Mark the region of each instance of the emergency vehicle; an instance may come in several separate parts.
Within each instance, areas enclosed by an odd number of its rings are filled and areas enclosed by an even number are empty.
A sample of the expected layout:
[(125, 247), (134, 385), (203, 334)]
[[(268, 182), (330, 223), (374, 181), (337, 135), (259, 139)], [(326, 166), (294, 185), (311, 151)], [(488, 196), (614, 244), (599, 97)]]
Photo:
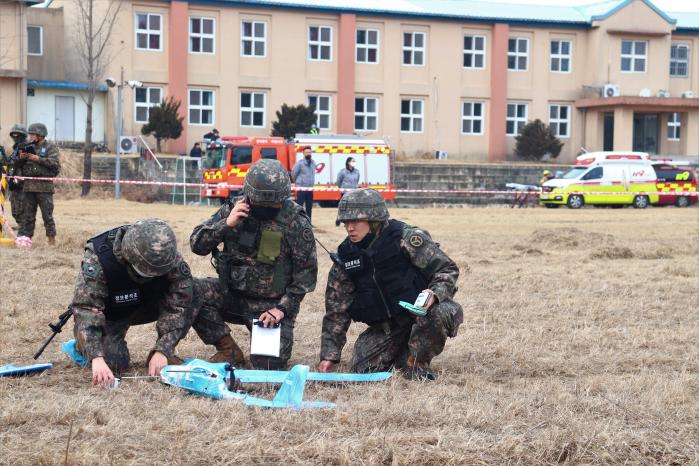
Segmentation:
[[(632, 205), (636, 208), (643, 208), (658, 202), (657, 187), (657, 177), (649, 154), (638, 152), (599, 152), (584, 154), (578, 157), (574, 166), (560, 178), (549, 180), (542, 186), (541, 203), (547, 206), (556, 206), (565, 205), (576, 210), (586, 204), (619, 206)], [(622, 192), (630, 194), (614, 194)]]
[[(337, 188), (335, 182), (348, 157), (352, 157), (357, 161), (355, 166), (360, 172), (359, 187), (370, 187), (378, 190), (384, 199), (389, 200), (395, 199), (393, 179), (393, 161), (390, 147), (382, 140), (370, 140), (352, 135), (309, 135), (303, 134), (289, 141), (279, 137), (248, 137), (244, 136), (224, 137), (208, 146), (203, 174), (203, 181), (206, 186), (202, 191), (202, 197), (220, 199), (222, 202), (241, 191), (244, 179), (251, 165), (259, 159), (278, 159), (290, 173), (298, 158), (303, 158), (303, 149), (310, 146), (316, 163), (315, 188)], [(334, 206), (342, 195), (338, 190), (314, 191), (314, 199), (322, 206)]]
[[(670, 161), (666, 162), (661, 162), (657, 161), (653, 165), (657, 178), (657, 182), (656, 187), (659, 194), (659, 200), (657, 205), (675, 205), (679, 207), (687, 207), (694, 204), (699, 200), (699, 196), (697, 192), (697, 176), (696, 171), (689, 167), (688, 163), (674, 162)], [(671, 193), (683, 193), (681, 194), (669, 194)]]

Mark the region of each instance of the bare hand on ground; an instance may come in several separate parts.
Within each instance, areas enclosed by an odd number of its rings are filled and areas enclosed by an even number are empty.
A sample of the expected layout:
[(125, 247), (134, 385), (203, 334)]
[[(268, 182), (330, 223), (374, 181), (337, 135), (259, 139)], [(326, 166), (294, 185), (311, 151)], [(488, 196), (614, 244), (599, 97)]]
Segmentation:
[(318, 371), (323, 373), (334, 372), (336, 371), (335, 364), (334, 362), (326, 360), (322, 360), (319, 364), (318, 367)]
[(92, 381), (93, 385), (99, 385), (112, 386), (114, 382), (114, 376), (108, 365), (107, 365), (103, 357), (97, 357), (92, 360)]
[(168, 364), (167, 357), (162, 353), (157, 351), (153, 353), (153, 354), (149, 362), (148, 367), (148, 376), (156, 376), (160, 375), (161, 370)]

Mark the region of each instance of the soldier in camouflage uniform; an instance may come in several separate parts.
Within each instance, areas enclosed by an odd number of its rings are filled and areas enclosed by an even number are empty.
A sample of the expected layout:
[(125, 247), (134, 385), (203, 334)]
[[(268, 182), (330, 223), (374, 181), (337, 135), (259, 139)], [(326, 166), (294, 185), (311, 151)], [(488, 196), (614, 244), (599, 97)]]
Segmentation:
[[(11, 179), (8, 184), (9, 190), (8, 200), (11, 202), (11, 213), (18, 225), (21, 225), (21, 217), (23, 205), (23, 201), (22, 180)], [(27, 131), (23, 124), (14, 124), (9, 134), (13, 141), (12, 150), (14, 154), (20, 144), (24, 143), (27, 138)], [(8, 166), (8, 174), (12, 176), (22, 176), (22, 165), (25, 163), (18, 158), (14, 161), (13, 156), (7, 156), (6, 160), (3, 160), (3, 164)]]
[[(352, 321), (364, 322), (370, 326), (357, 338), (352, 359), (352, 372), (381, 371), (399, 367), (407, 378), (435, 380), (435, 376), (430, 367), (431, 360), (441, 353), (448, 337), (455, 337), (464, 317), (461, 306), (453, 301), (459, 271), (457, 265), (443, 252), (426, 231), (389, 218), (389, 214), (383, 199), (376, 190), (362, 189), (347, 193), (340, 202), (337, 219), (345, 224), (348, 236), (340, 245), (328, 278), (326, 293), (326, 312), (323, 320), (319, 371), (324, 372), (334, 371), (346, 341), (346, 333)], [(422, 308), (426, 315), (415, 315), (398, 305), (400, 300), (413, 303), (422, 291), (429, 296)]]
[(115, 374), (128, 368), (130, 358), (125, 336), (130, 326), (156, 322), (157, 340), (147, 359), (149, 375), (158, 375), (166, 364), (178, 364), (182, 361), (175, 356), (175, 347), (188, 331), (194, 317), (193, 280), (189, 267), (177, 250), (175, 234), (168, 224), (159, 219), (143, 219), (132, 225), (125, 225), (97, 235), (87, 242), (71, 305), (75, 319), (74, 333), (77, 341), (77, 349), (92, 365), (93, 383), (111, 384)]
[[(32, 237), (34, 233), (37, 207), (41, 209), (42, 217), (49, 244), (55, 245), (56, 228), (53, 213), (54, 206), (53, 199), (53, 181), (41, 180), (25, 180), (23, 188), (22, 213), (22, 219), (19, 231), (20, 236)], [(46, 126), (41, 123), (35, 123), (30, 125), (27, 131), (35, 144), (35, 153), (23, 151), (19, 158), (24, 161), (23, 175), (30, 177), (56, 177), (60, 171), (59, 148), (46, 140), (47, 132)]]
[[(281, 348), (279, 357), (250, 355), (252, 367), (266, 369), (285, 368), (292, 352), (294, 323), (303, 297), (315, 288), (317, 272), (317, 259), (313, 234), (310, 221), (303, 208), (296, 204), (290, 196), (290, 182), (288, 173), (277, 160), (263, 159), (253, 164), (245, 178), (244, 196), (229, 200), (210, 218), (195, 228), (190, 239), (191, 250), (201, 256), (212, 254), (219, 279), (195, 279), (195, 291), (202, 304), (192, 326), (206, 344), (214, 344), (218, 351), (210, 360), (216, 362), (228, 362), (239, 366), (244, 364), (243, 353), (230, 335), (230, 330), (224, 321), (245, 325), (250, 331), (253, 319), (259, 319), (265, 327), (281, 324)], [(223, 252), (217, 249), (222, 242)]]

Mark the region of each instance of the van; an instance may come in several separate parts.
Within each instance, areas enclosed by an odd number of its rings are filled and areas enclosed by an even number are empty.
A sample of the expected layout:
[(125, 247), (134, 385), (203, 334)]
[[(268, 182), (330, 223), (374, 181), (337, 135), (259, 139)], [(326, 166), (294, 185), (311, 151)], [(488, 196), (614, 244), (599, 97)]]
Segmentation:
[(658, 205), (675, 205), (679, 207), (687, 207), (694, 204), (699, 200), (699, 196), (697, 192), (697, 174), (693, 169), (687, 166), (681, 166), (676, 162), (674, 163), (655, 163), (652, 165), (657, 177), (657, 182), (656, 187), (659, 194), (659, 198)]
[(560, 178), (549, 180), (542, 185), (541, 203), (548, 207), (557, 207), (564, 204), (573, 209), (581, 208), (586, 204), (615, 206), (632, 205), (636, 208), (644, 208), (651, 204), (659, 202), (656, 185), (657, 177), (652, 165), (645, 160), (632, 161), (621, 159), (615, 161), (610, 160), (590, 165), (575, 165)]

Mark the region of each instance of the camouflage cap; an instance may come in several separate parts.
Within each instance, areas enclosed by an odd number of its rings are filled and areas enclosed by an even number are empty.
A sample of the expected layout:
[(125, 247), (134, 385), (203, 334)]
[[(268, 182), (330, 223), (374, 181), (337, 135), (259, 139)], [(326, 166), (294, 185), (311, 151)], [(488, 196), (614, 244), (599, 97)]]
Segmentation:
[(175, 233), (169, 225), (161, 219), (153, 218), (148, 218), (139, 221), (130, 226), (125, 233), (121, 241), (121, 255), (141, 277), (155, 277), (165, 275), (174, 267), (177, 256), (177, 246)]
[(252, 203), (261, 205), (268, 204), (277, 204), (282, 202), (290, 196), (291, 192), (291, 187), (289, 175), (285, 169), (279, 161), (275, 159), (260, 159), (249, 170), (245, 178), (244, 189), (244, 193)]
[(27, 131), (28, 134), (36, 134), (42, 137), (46, 137), (48, 133), (47, 128), (43, 123), (34, 123), (29, 126), (29, 127)]
[(340, 201), (338, 210), (337, 221), (342, 222), (350, 220), (385, 221), (389, 219), (389, 213), (387, 209), (385, 201), (376, 189), (364, 188), (351, 191), (345, 194)]
[(17, 123), (15, 124), (14, 124), (9, 134), (13, 138), (22, 136), (26, 137), (28, 135), (26, 127), (21, 124)]

